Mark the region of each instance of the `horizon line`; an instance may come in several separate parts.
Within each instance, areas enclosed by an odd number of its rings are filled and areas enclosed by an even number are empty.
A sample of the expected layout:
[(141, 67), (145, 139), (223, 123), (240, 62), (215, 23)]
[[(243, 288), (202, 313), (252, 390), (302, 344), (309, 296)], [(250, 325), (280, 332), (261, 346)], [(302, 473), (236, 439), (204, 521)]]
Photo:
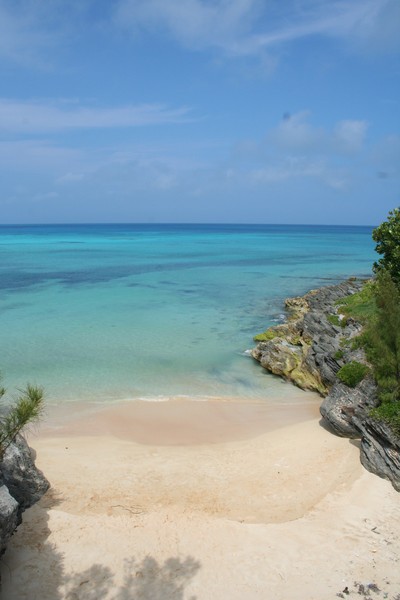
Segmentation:
[(137, 221), (128, 221), (124, 222), (118, 221), (102, 221), (98, 222), (94, 221), (81, 221), (79, 222), (51, 222), (29, 223), (0, 223), (0, 227), (29, 227), (52, 226), (82, 226), (119, 225), (123, 226), (132, 225), (165, 226), (243, 226), (278, 226), (301, 227), (301, 226), (312, 227), (377, 227), (377, 225), (367, 224), (362, 225), (358, 224), (322, 223), (256, 223), (252, 222), (247, 223), (233, 222), (177, 222), (173, 221), (169, 222)]

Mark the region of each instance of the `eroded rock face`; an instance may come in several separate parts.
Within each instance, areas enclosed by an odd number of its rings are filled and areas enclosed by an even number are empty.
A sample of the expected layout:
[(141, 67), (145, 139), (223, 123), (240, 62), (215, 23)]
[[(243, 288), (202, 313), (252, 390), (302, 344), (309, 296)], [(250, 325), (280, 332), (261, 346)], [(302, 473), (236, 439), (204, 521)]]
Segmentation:
[(364, 380), (355, 388), (351, 388), (336, 380), (328, 394), (322, 401), (320, 408), (321, 415), (327, 422), (332, 430), (339, 436), (351, 438), (360, 438), (360, 430), (355, 423), (355, 419), (364, 420), (367, 416), (369, 412), (377, 403), (376, 388), (373, 378), (370, 376)]
[(386, 424), (370, 418), (363, 420), (355, 418), (354, 423), (361, 433), (361, 462), (366, 469), (390, 481), (395, 489), (400, 492), (400, 440), (394, 436), (392, 432)]
[(285, 305), (289, 312), (288, 322), (268, 329), (270, 336), (276, 336), (269, 340), (261, 342), (252, 351), (252, 356), (261, 363), (264, 368), (291, 381), (303, 389), (316, 391), (325, 397), (330, 388), (336, 380), (336, 374), (341, 365), (335, 357), (340, 345), (342, 338), (351, 338), (359, 332), (360, 327), (351, 320), (344, 328), (329, 322), (328, 315), (336, 315), (336, 301), (357, 291), (362, 287), (362, 281), (349, 281), (312, 291), (302, 297), (287, 299)]
[(343, 339), (348, 340), (358, 335), (361, 331), (361, 325), (351, 319), (347, 319), (345, 328), (328, 316), (337, 314), (336, 301), (359, 290), (364, 283), (360, 281), (347, 281), (340, 284), (309, 292), (304, 297), (287, 299), (285, 304), (289, 312), (287, 323), (268, 329), (267, 335), (271, 339), (261, 342), (252, 350), (252, 355), (266, 369), (291, 381), (302, 389), (317, 391), (324, 397), (320, 407), (321, 415), (335, 434), (350, 438), (361, 438), (361, 461), (364, 467), (374, 473), (391, 481), (395, 489), (400, 491), (400, 442), (385, 424), (369, 418), (370, 409), (377, 405), (377, 389), (373, 378), (370, 374), (353, 389), (340, 382), (336, 374), (341, 367), (349, 361), (367, 362), (362, 349), (352, 349), (342, 343)]
[(47, 490), (50, 484), (39, 469), (35, 466), (29, 446), (22, 436), (18, 435), (14, 443), (8, 446), (0, 463), (0, 555), (4, 552), (7, 542), (21, 521), (22, 512), (37, 502)]

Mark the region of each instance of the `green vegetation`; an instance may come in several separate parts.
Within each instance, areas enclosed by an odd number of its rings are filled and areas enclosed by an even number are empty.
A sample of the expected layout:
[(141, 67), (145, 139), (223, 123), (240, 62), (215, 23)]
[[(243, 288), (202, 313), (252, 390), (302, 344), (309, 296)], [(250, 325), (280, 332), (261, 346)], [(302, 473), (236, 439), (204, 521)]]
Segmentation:
[(364, 364), (354, 361), (347, 363), (338, 371), (337, 375), (340, 380), (346, 385), (353, 388), (361, 382), (369, 371), (369, 368)]
[(400, 293), (388, 271), (381, 271), (378, 275), (375, 287), (376, 313), (370, 320), (362, 336), (363, 345), (368, 359), (373, 365), (375, 379), (378, 386), (378, 397), (381, 403), (397, 403), (400, 414)]
[(346, 318), (340, 318), (339, 315), (333, 314), (328, 314), (327, 317), (328, 321), (333, 325), (344, 328), (346, 326), (347, 320)]
[(339, 349), (339, 350), (335, 352), (334, 356), (335, 360), (339, 360), (343, 359), (344, 355), (344, 354), (343, 350)]
[[(10, 445), (20, 431), (30, 423), (37, 420), (42, 413), (44, 400), (43, 398), (44, 394), (41, 388), (28, 384), (25, 390), (21, 390), (19, 396), (9, 408), (5, 412), (0, 415), (0, 461), (8, 446)], [(2, 386), (0, 389), (0, 399), (5, 395), (5, 390)]]
[(389, 402), (383, 402), (380, 406), (376, 408), (371, 410), (370, 415), (378, 420), (382, 421), (389, 425), (391, 429), (395, 434), (396, 436), (400, 438), (400, 410), (399, 403)]
[(363, 324), (366, 324), (371, 317), (376, 313), (376, 305), (374, 289), (375, 284), (370, 281), (365, 283), (363, 287), (360, 291), (339, 300), (336, 303), (341, 313), (348, 317), (350, 317)]
[(378, 261), (374, 263), (374, 272), (377, 274), (385, 270), (388, 272), (396, 286), (400, 289), (400, 208), (396, 208), (389, 212), (387, 220), (373, 230), (372, 238), (377, 244), (375, 249), (378, 254), (383, 255)]
[(371, 416), (388, 424), (394, 433), (400, 437), (400, 207), (389, 212), (388, 219), (374, 230), (372, 236), (377, 245), (376, 250), (382, 257), (374, 264), (373, 269), (377, 276), (375, 281), (367, 283), (360, 292), (340, 301), (340, 310), (345, 314), (354, 318), (364, 325), (363, 332), (351, 345), (364, 348), (367, 357), (372, 366), (374, 378), (377, 383), (379, 406), (371, 411)]
[(327, 318), (330, 323), (337, 326), (340, 326), (340, 322), (339, 317), (338, 315), (329, 314), (328, 316), (327, 314)]
[(277, 332), (269, 329), (268, 328), (265, 332), (258, 334), (253, 338), (255, 342), (258, 342), (269, 341), (279, 336)]

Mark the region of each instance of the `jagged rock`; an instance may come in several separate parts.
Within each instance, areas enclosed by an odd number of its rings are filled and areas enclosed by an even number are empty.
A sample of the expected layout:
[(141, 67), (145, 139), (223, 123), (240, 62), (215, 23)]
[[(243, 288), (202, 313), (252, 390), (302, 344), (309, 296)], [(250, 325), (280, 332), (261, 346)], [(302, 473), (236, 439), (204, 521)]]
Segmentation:
[[(369, 418), (369, 412), (377, 403), (377, 388), (372, 376), (368, 376), (353, 389), (340, 382), (337, 376), (340, 367), (351, 361), (366, 363), (365, 355), (362, 349), (352, 349), (348, 347), (341, 347), (342, 338), (351, 339), (360, 333), (362, 328), (360, 324), (350, 318), (341, 326), (330, 322), (328, 316), (337, 314), (336, 301), (361, 289), (363, 281), (349, 280), (336, 285), (314, 290), (302, 297), (286, 299), (285, 304), (289, 313), (287, 323), (267, 329), (266, 341), (261, 342), (252, 351), (252, 355), (266, 369), (289, 380), (303, 389), (318, 391), (324, 398), (319, 409), (323, 418), (338, 436), (353, 438), (361, 438), (361, 461), (365, 468), (391, 481), (395, 489), (400, 491), (400, 442), (385, 424)], [(341, 348), (341, 356), (336, 354)]]
[(293, 370), (297, 367), (301, 360), (301, 348), (291, 346), (287, 341), (276, 337), (264, 346), (264, 350), (260, 358), (260, 362), (262, 366), (277, 375), (288, 377)]
[(21, 520), (19, 513), (19, 506), (17, 502), (10, 494), (7, 487), (2, 483), (0, 486), (0, 555), (4, 552), (7, 542), (12, 535)]
[(354, 422), (354, 417), (361, 419), (365, 419), (370, 409), (376, 405), (376, 387), (371, 377), (364, 379), (356, 388), (351, 388), (338, 381), (334, 384), (329, 393), (323, 400), (320, 407), (320, 413), (336, 434), (342, 437), (356, 438), (360, 438), (360, 431)]
[(390, 481), (395, 489), (400, 492), (400, 441), (385, 423), (369, 418), (362, 420), (356, 417), (354, 417), (354, 424), (361, 434), (361, 462), (366, 469), (375, 474)]
[(336, 374), (340, 367), (333, 356), (339, 348), (341, 337), (352, 337), (354, 328), (351, 322), (351, 329), (341, 328), (329, 322), (327, 314), (336, 314), (335, 302), (339, 299), (357, 291), (361, 288), (363, 282), (350, 280), (337, 285), (311, 291), (303, 297), (290, 298), (285, 301), (286, 307), (289, 311), (288, 321), (281, 325), (271, 327), (268, 331), (271, 336), (276, 336), (269, 340), (261, 342), (252, 351), (252, 356), (260, 362), (262, 366), (273, 373), (284, 377), (303, 389), (315, 391), (325, 396), (336, 379)]
[(47, 490), (50, 484), (40, 470), (36, 468), (29, 446), (22, 436), (18, 435), (16, 439), (5, 451), (0, 466), (0, 555), (4, 552), (8, 540), (21, 520), (22, 512), (37, 502)]

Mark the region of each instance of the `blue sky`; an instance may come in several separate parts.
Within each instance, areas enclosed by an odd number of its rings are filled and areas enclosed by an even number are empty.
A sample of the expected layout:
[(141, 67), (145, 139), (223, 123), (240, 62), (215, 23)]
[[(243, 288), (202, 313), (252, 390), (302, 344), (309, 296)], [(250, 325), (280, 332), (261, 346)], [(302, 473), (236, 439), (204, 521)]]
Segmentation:
[(0, 223), (111, 222), (207, 222), (379, 224), (390, 209), (399, 205), (400, 177), (400, 91), (400, 0), (107, 0), (0, 0)]

